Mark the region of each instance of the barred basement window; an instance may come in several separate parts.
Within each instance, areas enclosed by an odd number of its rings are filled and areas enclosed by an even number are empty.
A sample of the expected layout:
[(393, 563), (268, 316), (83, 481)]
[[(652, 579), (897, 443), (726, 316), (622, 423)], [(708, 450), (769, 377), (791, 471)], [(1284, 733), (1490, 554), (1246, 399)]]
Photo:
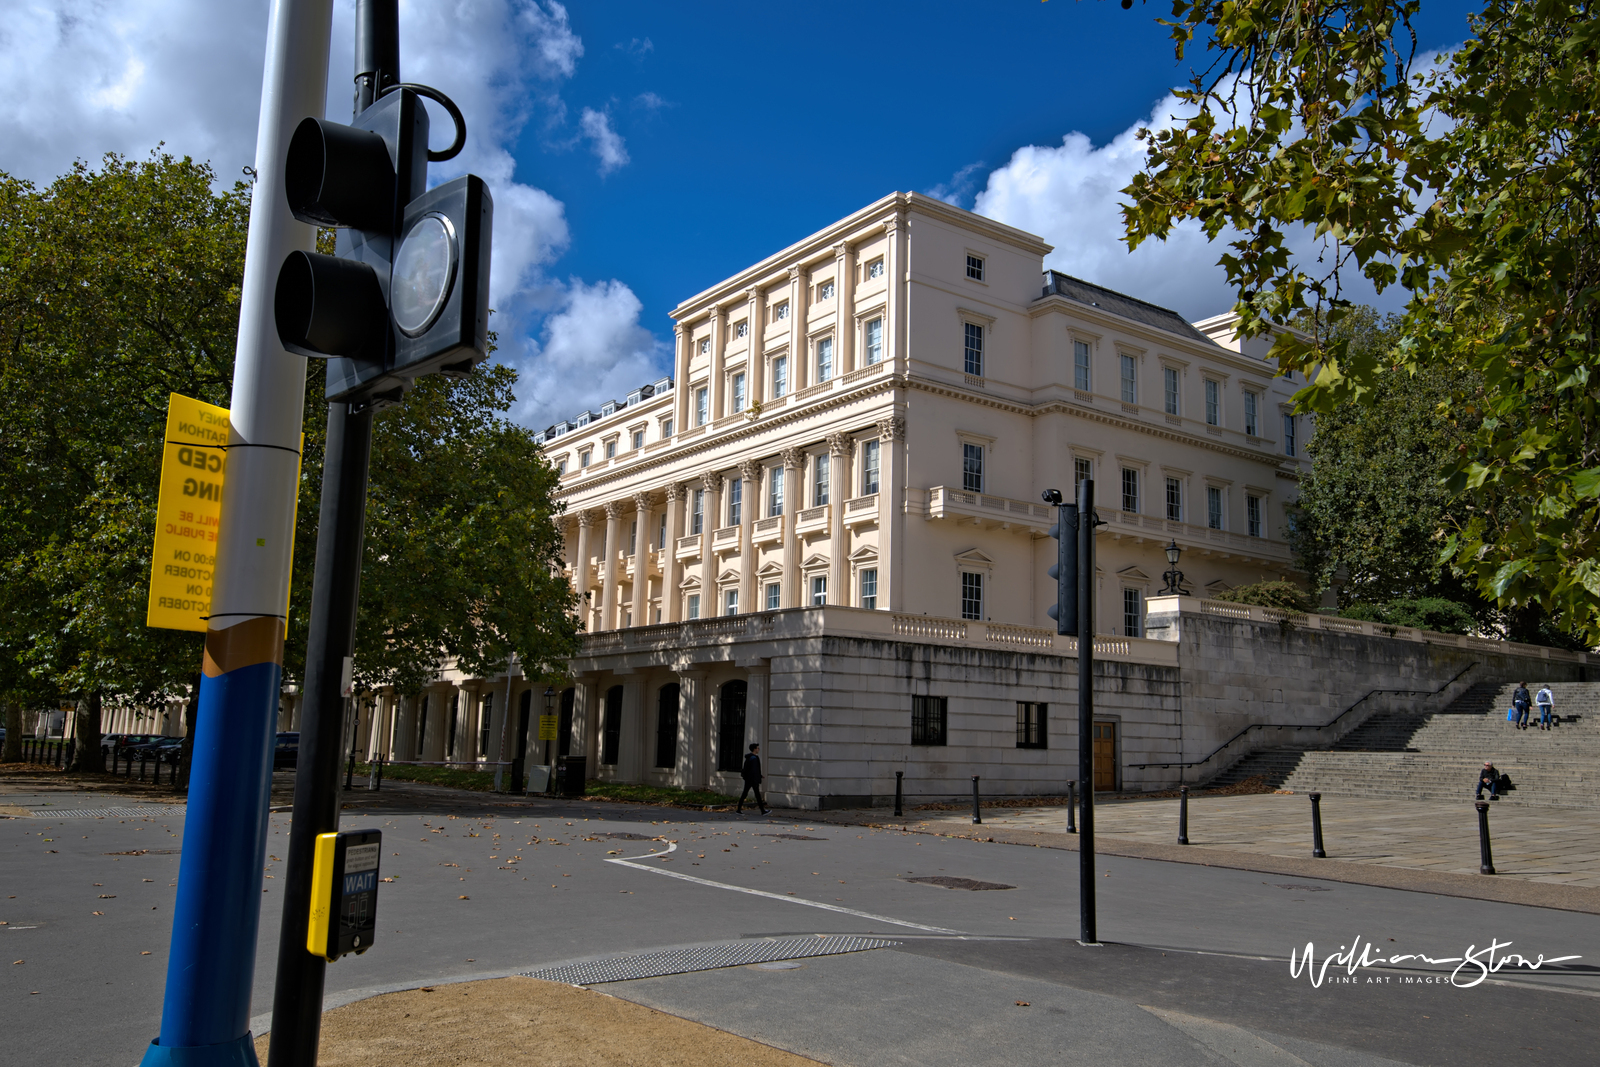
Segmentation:
[(1043, 703), (1018, 701), (1016, 707), (1016, 747), (1024, 749), (1047, 749), (1047, 704)]
[(911, 745), (943, 746), (947, 744), (947, 697), (912, 696), (912, 714)]

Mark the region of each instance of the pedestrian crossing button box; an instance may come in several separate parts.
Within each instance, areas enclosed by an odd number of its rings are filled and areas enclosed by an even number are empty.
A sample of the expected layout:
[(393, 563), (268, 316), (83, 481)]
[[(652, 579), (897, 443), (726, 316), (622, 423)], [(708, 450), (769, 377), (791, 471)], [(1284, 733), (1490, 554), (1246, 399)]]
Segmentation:
[(376, 928), (376, 905), (381, 849), (381, 830), (370, 829), (317, 834), (314, 854), (311, 909), (307, 937), (307, 951), (331, 962), (348, 953), (362, 954), (373, 944)]

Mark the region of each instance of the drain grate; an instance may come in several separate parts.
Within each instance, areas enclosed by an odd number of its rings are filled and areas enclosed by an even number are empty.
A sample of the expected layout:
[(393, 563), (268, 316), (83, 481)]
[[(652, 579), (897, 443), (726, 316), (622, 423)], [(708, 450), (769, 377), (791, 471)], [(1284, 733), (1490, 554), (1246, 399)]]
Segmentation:
[(975, 891), (990, 890), (1009, 890), (1017, 887), (1011, 885), (952, 876), (927, 876), (906, 878), (904, 880), (915, 883), (932, 885), (954, 890), (958, 889)]
[(522, 976), (574, 985), (589, 985), (671, 975), (778, 961), (872, 950), (900, 945), (897, 941), (868, 937), (840, 935), (766, 940), (753, 940), (644, 954), (621, 956), (524, 972)]
[(30, 813), (35, 817), (44, 818), (78, 819), (85, 818), (137, 818), (181, 816), (186, 814), (186, 806), (147, 806), (143, 807), (116, 807), (85, 809), (48, 809), (34, 810)]

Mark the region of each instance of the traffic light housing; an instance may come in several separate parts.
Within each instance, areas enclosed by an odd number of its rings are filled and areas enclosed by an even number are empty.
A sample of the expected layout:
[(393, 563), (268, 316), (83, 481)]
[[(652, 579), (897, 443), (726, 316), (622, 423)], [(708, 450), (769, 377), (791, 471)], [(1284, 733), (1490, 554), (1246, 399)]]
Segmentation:
[(289, 254), (281, 268), (274, 302), (279, 338), (289, 351), (328, 360), (326, 394), (331, 402), (399, 396), (414, 378), (431, 373), (465, 374), (487, 357), (488, 290), (493, 201), (483, 181), (472, 174), (427, 191), (429, 122), (419, 93), (397, 86), (368, 107), (348, 126), (308, 117), (295, 131), (286, 157), (285, 190), (293, 216), (304, 223), (340, 229), (336, 256), (300, 251)]
[(1079, 507), (1073, 503), (1064, 503), (1058, 490), (1049, 490), (1042, 494), (1046, 502), (1056, 505), (1058, 520), (1049, 530), (1049, 536), (1057, 540), (1057, 562), (1048, 568), (1047, 575), (1056, 581), (1057, 591), (1056, 603), (1047, 606), (1047, 615), (1056, 621), (1058, 635), (1075, 635), (1079, 632), (1078, 615)]

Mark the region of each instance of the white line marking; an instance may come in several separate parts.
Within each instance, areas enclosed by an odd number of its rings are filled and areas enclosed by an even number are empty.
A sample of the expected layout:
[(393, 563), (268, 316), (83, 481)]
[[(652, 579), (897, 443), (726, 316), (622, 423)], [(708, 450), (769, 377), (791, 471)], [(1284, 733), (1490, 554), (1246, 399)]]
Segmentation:
[(625, 857), (609, 858), (605, 862), (627, 866), (634, 869), (721, 889), (797, 904), (939, 934), (961, 934), (961, 931), (916, 923), (793, 896), (726, 884), (677, 872), (641, 865), (638, 860), (664, 857), (677, 849), (676, 843), (669, 842), (668, 851), (650, 856), (630, 858)]

